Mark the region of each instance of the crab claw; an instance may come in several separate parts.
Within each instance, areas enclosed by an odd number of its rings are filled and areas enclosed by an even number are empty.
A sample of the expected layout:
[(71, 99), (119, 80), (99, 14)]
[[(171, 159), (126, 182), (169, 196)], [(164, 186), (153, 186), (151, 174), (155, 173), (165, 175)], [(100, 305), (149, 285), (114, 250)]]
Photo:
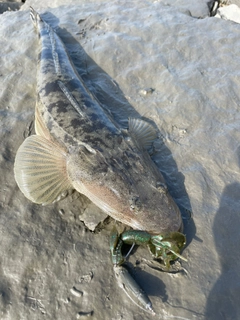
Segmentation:
[(181, 255), (180, 256), (180, 251), (182, 250), (186, 243), (186, 239), (185, 235), (179, 232), (169, 232), (169, 233), (157, 235), (152, 236), (151, 239), (150, 243), (148, 245), (150, 251), (155, 258), (163, 260), (164, 264), (168, 270), (170, 267), (170, 261), (173, 261), (179, 258), (185, 261), (187, 261), (188, 260)]
[(114, 266), (114, 270), (117, 281), (119, 285), (125, 292), (132, 302), (136, 304), (137, 306), (153, 315), (155, 315), (155, 313), (153, 309), (152, 304), (148, 296), (141, 287), (131, 275), (126, 266), (122, 265), (120, 266)]

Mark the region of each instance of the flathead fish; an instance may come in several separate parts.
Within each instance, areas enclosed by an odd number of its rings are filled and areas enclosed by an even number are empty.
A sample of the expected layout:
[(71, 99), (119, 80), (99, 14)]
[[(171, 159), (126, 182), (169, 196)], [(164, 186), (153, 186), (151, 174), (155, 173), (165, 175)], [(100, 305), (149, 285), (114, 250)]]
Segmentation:
[(16, 182), (25, 196), (33, 202), (41, 204), (51, 203), (59, 199), (70, 189), (75, 189), (86, 196), (101, 209), (115, 219), (135, 229), (145, 230), (153, 234), (158, 234), (162, 232), (179, 231), (182, 227), (182, 221), (179, 209), (168, 192), (163, 177), (153, 162), (148, 152), (157, 136), (155, 129), (149, 123), (142, 120), (130, 118), (128, 124), (128, 130), (121, 129), (88, 89), (76, 70), (61, 39), (47, 22), (42, 19), (38, 13), (31, 9), (31, 17), (39, 36), (40, 48), (37, 79), (37, 101), (35, 111), (35, 128), (36, 134), (29, 137), (21, 144), (16, 156), (14, 170)]

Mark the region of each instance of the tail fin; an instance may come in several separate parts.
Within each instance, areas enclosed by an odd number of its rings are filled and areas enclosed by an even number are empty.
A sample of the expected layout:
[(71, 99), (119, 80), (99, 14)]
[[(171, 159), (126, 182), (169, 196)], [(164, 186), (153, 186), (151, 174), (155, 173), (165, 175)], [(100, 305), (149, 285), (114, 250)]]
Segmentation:
[(30, 17), (35, 27), (37, 27), (38, 22), (41, 21), (42, 21), (42, 20), (39, 14), (30, 6)]

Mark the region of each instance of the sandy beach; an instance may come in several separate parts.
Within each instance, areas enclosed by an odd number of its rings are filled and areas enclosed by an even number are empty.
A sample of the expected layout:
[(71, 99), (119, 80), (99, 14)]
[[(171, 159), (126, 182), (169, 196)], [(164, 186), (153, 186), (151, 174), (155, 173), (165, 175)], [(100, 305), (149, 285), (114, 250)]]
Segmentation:
[[(19, 11), (7, 11), (0, 15), (0, 126), (1, 144), (0, 223), (1, 245), (0, 270), (0, 320), (74, 319), (113, 320), (144, 320), (154, 318), (133, 304), (117, 284), (110, 257), (109, 236), (113, 222), (100, 230), (94, 231), (95, 226), (107, 217), (85, 197), (75, 192), (62, 201), (46, 206), (34, 204), (27, 200), (18, 188), (14, 178), (13, 168), (16, 152), (26, 137), (34, 133), (34, 111), (36, 100), (37, 63), (39, 47), (38, 37), (29, 17), (29, 5), (33, 6), (55, 30), (63, 41), (81, 77), (103, 106), (111, 111), (119, 126), (126, 129), (128, 117), (143, 117), (151, 120), (157, 129), (159, 138), (154, 144), (155, 152), (153, 158), (166, 180), (169, 190), (182, 212), (187, 243), (182, 255), (189, 261), (181, 261), (181, 271), (177, 273), (164, 273), (150, 267), (151, 256), (146, 248), (139, 248), (130, 256), (129, 265), (135, 277), (150, 297), (156, 313), (155, 319), (214, 320), (235, 320), (240, 318), (240, 252), (238, 246), (240, 242), (240, 111), (240, 24), (232, 21), (210, 16), (207, 1), (92, 1), (52, 1), (51, 6), (45, 1), (26, 1)], [(192, 220), (188, 212), (192, 212)]]

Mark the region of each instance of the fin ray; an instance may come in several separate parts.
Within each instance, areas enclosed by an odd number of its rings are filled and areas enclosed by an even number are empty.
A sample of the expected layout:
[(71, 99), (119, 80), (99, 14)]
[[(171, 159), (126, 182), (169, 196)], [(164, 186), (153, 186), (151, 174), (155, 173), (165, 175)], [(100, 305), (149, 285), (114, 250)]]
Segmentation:
[(16, 181), (20, 189), (27, 198), (33, 202), (37, 203), (46, 204), (51, 203), (60, 197), (63, 193), (72, 188), (71, 184), (68, 178), (66, 168), (66, 154), (63, 149), (60, 148), (49, 140), (41, 136), (36, 135), (32, 135), (25, 140), (17, 151), (14, 167), (14, 172)]
[(146, 150), (150, 150), (152, 146), (153, 142), (157, 137), (157, 132), (152, 125), (145, 121), (141, 119), (131, 118), (130, 117), (128, 122), (129, 128), (129, 133), (138, 143), (141, 146)]
[(40, 103), (39, 97), (36, 104), (35, 113), (35, 130), (36, 134), (44, 137), (49, 140), (51, 139), (51, 136), (47, 128), (41, 115), (40, 110), (39, 112), (41, 101)]

